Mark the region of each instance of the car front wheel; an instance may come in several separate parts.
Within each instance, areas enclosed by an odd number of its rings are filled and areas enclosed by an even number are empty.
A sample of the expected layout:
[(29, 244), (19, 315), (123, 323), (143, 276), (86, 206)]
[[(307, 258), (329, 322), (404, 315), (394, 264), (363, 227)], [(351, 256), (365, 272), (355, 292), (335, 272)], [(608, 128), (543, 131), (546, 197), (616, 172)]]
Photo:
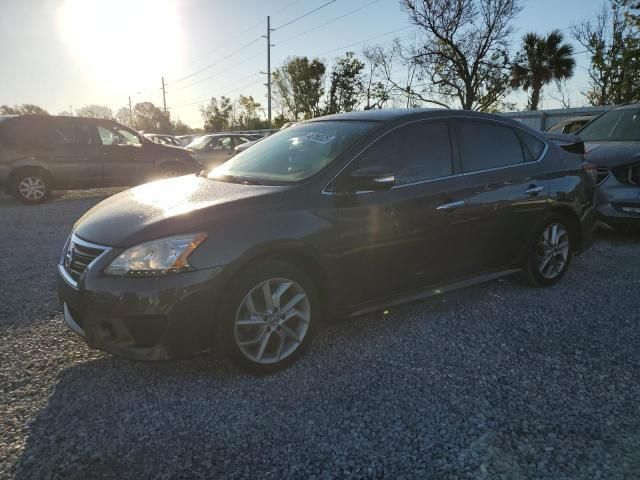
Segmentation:
[(572, 256), (572, 243), (571, 232), (564, 217), (560, 215), (554, 214), (547, 217), (536, 230), (530, 243), (528, 250), (524, 274), (525, 280), (531, 285), (543, 287), (552, 285), (559, 281), (566, 272), (570, 264)]
[(244, 272), (232, 285), (222, 308), (218, 332), (219, 346), (233, 363), (241, 368), (257, 373), (269, 373), (290, 365), (308, 348), (316, 328), (318, 306), (316, 288), (313, 282), (302, 270), (281, 261), (274, 260), (262, 263)]

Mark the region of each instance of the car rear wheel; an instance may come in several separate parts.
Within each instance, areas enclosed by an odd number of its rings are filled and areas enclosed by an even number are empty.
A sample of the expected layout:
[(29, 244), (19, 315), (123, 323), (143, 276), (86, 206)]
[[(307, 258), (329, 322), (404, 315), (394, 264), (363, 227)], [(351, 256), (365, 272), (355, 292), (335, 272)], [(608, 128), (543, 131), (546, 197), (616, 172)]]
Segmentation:
[(315, 285), (305, 273), (292, 265), (272, 259), (247, 270), (234, 282), (223, 304), (218, 332), (219, 346), (231, 361), (241, 368), (257, 373), (269, 373), (290, 365), (309, 347), (317, 322), (318, 303)]
[(547, 217), (536, 230), (529, 245), (524, 274), (524, 278), (529, 284), (540, 287), (551, 286), (561, 279), (566, 272), (570, 264), (572, 256), (572, 244), (571, 231), (565, 218), (560, 215), (554, 214)]
[(17, 173), (15, 177), (13, 188), (14, 196), (23, 203), (28, 204), (35, 204), (43, 202), (49, 197), (50, 193), (49, 181), (48, 177), (43, 171), (37, 170), (30, 170)]

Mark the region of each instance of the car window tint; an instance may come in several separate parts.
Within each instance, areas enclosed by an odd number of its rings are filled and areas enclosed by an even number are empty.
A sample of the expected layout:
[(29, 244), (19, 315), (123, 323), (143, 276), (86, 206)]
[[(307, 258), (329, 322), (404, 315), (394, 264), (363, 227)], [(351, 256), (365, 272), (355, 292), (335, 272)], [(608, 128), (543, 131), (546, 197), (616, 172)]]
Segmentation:
[(518, 134), (522, 142), (523, 149), (524, 151), (525, 161), (537, 161), (540, 157), (543, 152), (545, 147), (545, 143), (541, 140), (532, 135), (521, 130), (518, 130)]
[(99, 136), (103, 145), (107, 146), (110, 145), (140, 145), (140, 140), (135, 134), (123, 128), (116, 125), (111, 126), (103, 125), (98, 125), (97, 128)]
[(524, 162), (523, 149), (518, 137), (513, 128), (488, 122), (478, 121), (459, 121), (460, 141), (460, 148), (462, 167), (463, 172), (470, 172), (519, 164)]
[(50, 123), (47, 129), (46, 136), (49, 143), (59, 145), (90, 145), (95, 143), (91, 126), (83, 123), (73, 121), (67, 122), (62, 122), (61, 121)]
[(448, 127), (445, 122), (421, 122), (401, 127), (389, 133), (370, 146), (354, 163), (354, 169), (375, 166), (383, 167), (393, 173), (398, 185), (448, 176), (452, 174), (452, 158)]
[(213, 150), (230, 150), (232, 146), (232, 144), (231, 137), (217, 137), (219, 138), (214, 138), (210, 144), (210, 148)]

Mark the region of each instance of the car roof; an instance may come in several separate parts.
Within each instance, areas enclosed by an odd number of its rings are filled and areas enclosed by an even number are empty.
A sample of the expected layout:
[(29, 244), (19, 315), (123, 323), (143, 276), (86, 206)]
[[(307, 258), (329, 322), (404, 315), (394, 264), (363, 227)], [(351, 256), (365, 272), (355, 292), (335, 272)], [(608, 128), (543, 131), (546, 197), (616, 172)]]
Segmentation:
[(634, 102), (636, 103), (631, 103), (622, 105), (617, 107), (614, 107), (614, 110), (630, 110), (640, 108), (640, 102)]
[(403, 109), (373, 110), (352, 112), (330, 115), (309, 120), (300, 123), (337, 120), (342, 121), (371, 121), (383, 123), (411, 120), (415, 120), (445, 117), (474, 118), (492, 120), (513, 125), (518, 127), (527, 129), (523, 124), (507, 116), (490, 113), (466, 110), (439, 108), (418, 108), (414, 109)]

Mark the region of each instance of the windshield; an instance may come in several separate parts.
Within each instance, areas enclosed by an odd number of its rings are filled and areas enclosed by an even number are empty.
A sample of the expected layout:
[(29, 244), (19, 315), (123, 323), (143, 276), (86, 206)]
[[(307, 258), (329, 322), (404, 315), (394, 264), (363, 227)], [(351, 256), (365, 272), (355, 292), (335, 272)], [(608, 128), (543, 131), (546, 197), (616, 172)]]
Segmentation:
[(208, 143), (211, 139), (211, 137), (209, 136), (202, 136), (204, 137), (199, 137), (195, 139), (190, 143), (187, 146), (187, 148), (195, 150), (202, 150)]
[(588, 142), (607, 141), (640, 141), (640, 110), (632, 109), (621, 109), (617, 110), (611, 110), (589, 123), (577, 133), (583, 140)]
[(341, 153), (348, 147), (371, 130), (377, 124), (373, 122), (339, 121), (321, 121), (300, 124), (274, 134), (240, 153), (208, 174), (208, 178), (237, 177), (246, 179), (282, 182), (290, 183), (303, 180), (315, 174), (331, 163)]

